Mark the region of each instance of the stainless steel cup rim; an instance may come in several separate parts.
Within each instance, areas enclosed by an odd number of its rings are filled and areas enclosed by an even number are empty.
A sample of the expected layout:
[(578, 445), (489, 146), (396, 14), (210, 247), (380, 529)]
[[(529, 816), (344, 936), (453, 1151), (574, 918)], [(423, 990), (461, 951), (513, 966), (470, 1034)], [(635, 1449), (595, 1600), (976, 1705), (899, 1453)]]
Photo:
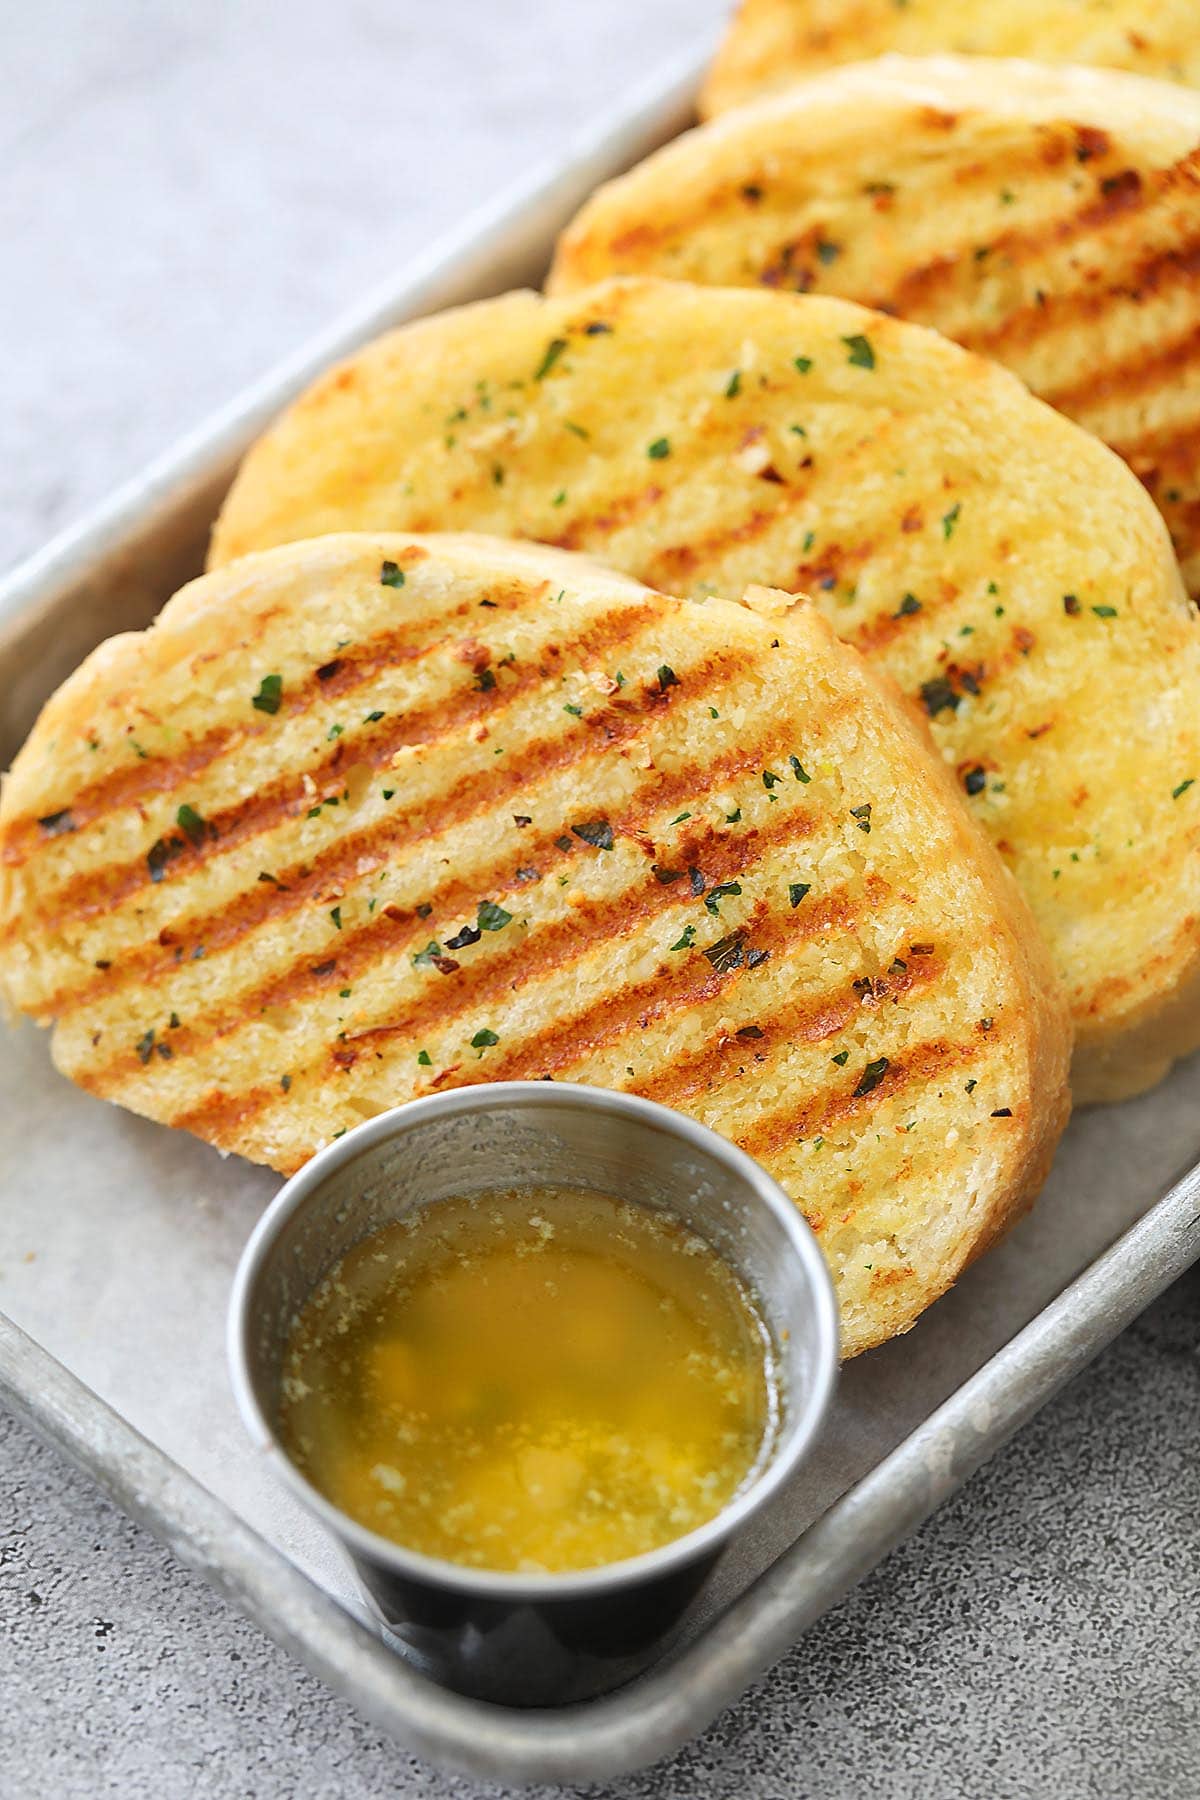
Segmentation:
[[(836, 1386), (839, 1356), (838, 1309), (832, 1281), (816, 1238), (787, 1194), (753, 1158), (707, 1126), (657, 1102), (614, 1090), (561, 1082), (511, 1081), (465, 1087), (413, 1100), (377, 1115), (322, 1148), (287, 1182), (266, 1209), (245, 1246), (235, 1274), (228, 1315), (227, 1348), (234, 1397), (249, 1435), (288, 1488), (354, 1556), (427, 1584), (504, 1601), (572, 1600), (651, 1580), (718, 1550), (772, 1497), (802, 1463), (819, 1434)], [(306, 1477), (285, 1450), (255, 1393), (248, 1353), (255, 1285), (281, 1231), (311, 1200), (334, 1171), (365, 1150), (436, 1119), (461, 1113), (530, 1107), (577, 1108), (638, 1120), (675, 1136), (693, 1151), (725, 1166), (756, 1204), (772, 1212), (784, 1231), (801, 1270), (815, 1325), (817, 1360), (805, 1394), (790, 1397), (791, 1418), (785, 1447), (772, 1455), (711, 1520), (649, 1552), (582, 1570), (553, 1573), (489, 1570), (428, 1556), (370, 1530), (329, 1501)]]

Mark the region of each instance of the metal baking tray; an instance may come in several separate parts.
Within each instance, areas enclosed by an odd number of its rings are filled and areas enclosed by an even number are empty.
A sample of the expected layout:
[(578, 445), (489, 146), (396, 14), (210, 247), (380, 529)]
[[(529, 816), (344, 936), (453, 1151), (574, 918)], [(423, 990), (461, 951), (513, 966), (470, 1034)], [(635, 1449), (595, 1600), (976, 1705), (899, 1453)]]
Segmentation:
[[(1075, 1119), (1035, 1212), (906, 1336), (850, 1365), (819, 1457), (725, 1562), (712, 1602), (692, 1616), (671, 1658), (613, 1696), (549, 1713), (490, 1708), (438, 1689), (404, 1663), (372, 1623), (335, 1551), (262, 1469), (240, 1426), (226, 1381), (222, 1323), (233, 1264), (277, 1178), (85, 1096), (52, 1071), (44, 1037), (26, 1024), (0, 1037), (0, 1398), (89, 1470), (104, 1488), (386, 1732), (432, 1761), (502, 1781), (586, 1782), (634, 1770), (667, 1755), (700, 1731), (1200, 1253), (1200, 1058), (1194, 1058), (1148, 1097)], [(699, 69), (672, 71), (577, 143), (571, 156), (482, 213), (14, 574), (0, 590), (0, 766), (7, 766), (44, 697), (101, 637), (146, 624), (173, 590), (200, 568), (209, 526), (239, 455), (270, 417), (323, 366), (387, 325), (542, 276), (555, 233), (590, 190), (687, 124)]]

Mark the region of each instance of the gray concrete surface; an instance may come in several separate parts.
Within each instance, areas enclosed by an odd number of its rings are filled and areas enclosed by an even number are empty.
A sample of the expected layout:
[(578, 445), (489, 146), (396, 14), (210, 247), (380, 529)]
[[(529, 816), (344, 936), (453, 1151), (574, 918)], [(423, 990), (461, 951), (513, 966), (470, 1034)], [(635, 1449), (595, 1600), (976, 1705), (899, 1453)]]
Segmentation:
[[(44, 0), (38, 7), (0, 7), (0, 348), (5, 376), (0, 422), (0, 567), (28, 551), (504, 180), (562, 147), (576, 125), (659, 59), (715, 28), (721, 0), (511, 0), (503, 9), (463, 0), (426, 8), (410, 0), (211, 0), (205, 8), (139, 0)], [(1200, 1792), (1200, 1275), (1191, 1275), (1162, 1300), (920, 1533), (811, 1633), (786, 1661), (681, 1758), (609, 1792), (629, 1800), (788, 1800), (1190, 1797)], [(0, 1415), (0, 1795), (5, 1800), (90, 1800), (94, 1796), (251, 1800), (398, 1795), (464, 1800), (489, 1791), (435, 1773), (379, 1738), (22, 1428)]]

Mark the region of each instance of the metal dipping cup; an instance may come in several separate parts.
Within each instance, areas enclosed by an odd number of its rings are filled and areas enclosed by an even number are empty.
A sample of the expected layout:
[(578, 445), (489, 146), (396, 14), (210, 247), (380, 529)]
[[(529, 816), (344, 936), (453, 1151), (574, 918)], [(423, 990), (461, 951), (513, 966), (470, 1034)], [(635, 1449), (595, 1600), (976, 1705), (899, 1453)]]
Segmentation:
[[(597, 1088), (537, 1081), (466, 1087), (415, 1101), (376, 1117), (323, 1149), (283, 1187), (253, 1233), (236, 1273), (229, 1320), (229, 1353), (236, 1400), (252, 1438), (289, 1488), (337, 1539), (387, 1628), (426, 1675), (464, 1694), (511, 1706), (549, 1706), (593, 1697), (634, 1677), (663, 1652), (729, 1541), (796, 1471), (819, 1432), (835, 1384), (838, 1360), (837, 1310), (832, 1284), (816, 1240), (786, 1194), (750, 1157), (707, 1128), (654, 1102)], [(722, 1510), (704, 1525), (646, 1554), (577, 1572), (545, 1574), (482, 1570), (419, 1554), (360, 1525), (327, 1500), (293, 1464), (277, 1437), (283, 1355), (294, 1317), (325, 1274), (354, 1244), (417, 1205), (524, 1184), (590, 1188), (678, 1218), (722, 1256), (745, 1281), (775, 1343), (780, 1415), (773, 1444)]]

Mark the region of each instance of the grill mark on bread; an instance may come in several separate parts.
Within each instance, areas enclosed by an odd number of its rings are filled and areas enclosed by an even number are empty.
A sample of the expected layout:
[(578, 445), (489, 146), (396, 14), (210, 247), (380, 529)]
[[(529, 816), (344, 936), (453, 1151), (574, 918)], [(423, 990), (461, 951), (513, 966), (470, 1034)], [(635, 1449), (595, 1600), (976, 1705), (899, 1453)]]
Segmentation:
[[(163, 792), (172, 792), (193, 780), (226, 753), (277, 728), (280, 720), (298, 717), (308, 711), (315, 701), (353, 692), (385, 668), (412, 662), (437, 651), (444, 643), (444, 620), (427, 614), (412, 621), (413, 627), (443, 631), (443, 635), (428, 642), (412, 643), (413, 630), (384, 632), (362, 644), (337, 652), (333, 674), (318, 675), (317, 671), (282, 688), (278, 713), (268, 721), (256, 713), (243, 724), (217, 726), (173, 756), (154, 756), (108, 772), (98, 780), (84, 785), (71, 800), (70, 810), (78, 831), (123, 807), (132, 807)], [(45, 841), (37, 816), (14, 819), (7, 828), (0, 857), (6, 865), (18, 867)], [(254, 679), (246, 679), (246, 706), (250, 710)], [(531, 605), (537, 604), (542, 594), (530, 591), (526, 596)]]
[[(704, 1004), (747, 968), (721, 974), (698, 949), (675, 966), (662, 963), (649, 979), (620, 988), (575, 1014), (557, 1017), (489, 1060), (487, 1080), (551, 1076), (576, 1064), (589, 1053), (679, 1013)], [(628, 923), (629, 892), (574, 909), (571, 917), (547, 923), (515, 947), (469, 965), (460, 972), (475, 977), (473, 987), (459, 980), (416, 997), (405, 1019), (363, 1029), (347, 1039), (345, 1047), (362, 1054), (381, 1042), (427, 1035), (474, 1011), (494, 993), (502, 994), (600, 952), (623, 932), (602, 936), (588, 927)], [(217, 1088), (196, 1104), (171, 1116), (170, 1123), (218, 1141), (279, 1099), (278, 1088), (263, 1086), (231, 1094)], [(776, 953), (790, 940), (816, 934), (821, 925), (799, 912), (767, 914), (762, 902), (741, 931), (752, 946)], [(336, 1060), (340, 1045), (327, 1043), (293, 1077), (299, 1082)], [(466, 1075), (457, 1069), (441, 1072), (428, 1086), (438, 1089), (474, 1084), (474, 1072), (468, 1063)], [(636, 896), (639, 924), (656, 911), (652, 882)], [(829, 904), (838, 911), (852, 904), (848, 896), (833, 895)], [(84, 1076), (85, 1085), (101, 1092), (96, 1071)], [(579, 950), (576, 957), (554, 957), (557, 947)], [(536, 947), (543, 965), (529, 960)], [(719, 920), (713, 930), (722, 936)]]
[[(679, 1108), (700, 1093), (709, 1093), (742, 1074), (747, 1064), (752, 1067), (760, 1052), (769, 1057), (773, 1047), (791, 1048), (797, 1041), (816, 1044), (841, 1032), (862, 1010), (862, 998), (852, 984), (849, 992), (842, 990), (834, 995), (807, 996), (786, 1006), (773, 1009), (765, 1019), (760, 1039), (743, 1040), (736, 1029), (720, 1033), (691, 1055), (677, 1060), (654, 1077), (639, 1084), (638, 1090), (643, 1096)], [(897, 998), (941, 978), (946, 971), (943, 957), (935, 956), (912, 960), (902, 973), (885, 976), (885, 998)], [(736, 1061), (740, 1066), (731, 1072), (726, 1065)], [(811, 917), (806, 935), (813, 935)]]
[[(1114, 288), (1122, 298), (1141, 300), (1151, 295), (1169, 294), (1175, 288), (1192, 286), (1200, 265), (1200, 234), (1168, 247), (1153, 250), (1129, 265), (1107, 268), (1105, 282), (1094, 286), (1046, 291), (1040, 299), (1012, 309), (994, 326), (974, 326), (967, 320), (954, 329), (958, 342), (979, 353), (1016, 361), (1018, 353), (1053, 328), (1060, 330), (1077, 327), (1087, 321), (1104, 317), (1112, 308)], [(1039, 391), (1050, 402), (1056, 402), (1058, 391), (1052, 383), (1040, 386)], [(1112, 253), (1107, 245), (1103, 247), (1106, 257)]]
[(786, 1145), (830, 1131), (834, 1126), (871, 1111), (884, 1100), (896, 1098), (914, 1086), (970, 1065), (977, 1059), (985, 1043), (997, 1041), (995, 1031), (986, 1038), (981, 1036), (955, 1041), (941, 1037), (926, 1039), (889, 1059), (888, 1068), (878, 1083), (864, 1096), (854, 1092), (860, 1075), (855, 1071), (840, 1089), (817, 1095), (801, 1107), (789, 1106), (775, 1111), (756, 1121), (736, 1138), (739, 1146), (757, 1159), (778, 1154)]
[[(284, 867), (271, 884), (254, 882), (218, 903), (213, 911), (185, 916), (170, 925), (170, 943), (164, 950), (161, 939), (124, 953), (116, 974), (121, 984), (138, 980), (149, 987), (176, 968), (180, 959), (174, 946), (187, 941), (204, 942), (207, 956), (231, 947), (259, 926), (273, 924), (303, 908), (314, 896), (348, 878), (369, 875), (385, 865), (396, 838), (396, 823), (386, 816), (360, 832), (342, 833), (318, 855)], [(433, 839), (534, 789), (541, 780), (597, 753), (593, 742), (580, 744), (576, 732), (528, 745), (524, 757), (488, 774), (489, 788), (485, 800), (464, 789), (456, 802), (444, 793), (430, 798), (425, 811), (405, 818), (404, 833), (407, 843)], [(706, 782), (718, 785), (756, 766), (754, 758), (767, 756), (775, 740), (771, 738), (659, 778), (652, 796), (655, 809), (703, 790)], [(624, 700), (618, 710), (594, 717), (593, 726), (603, 732), (603, 749), (634, 741), (654, 720), (664, 700), (653, 690), (646, 690), (640, 706)], [(745, 670), (751, 654), (743, 650), (716, 657), (688, 674), (688, 695), (694, 701)], [(39, 1017), (61, 1017), (99, 994), (111, 994), (115, 985), (111, 970), (77, 988), (61, 988), (37, 1008)], [(522, 861), (533, 855), (535, 845), (543, 859), (554, 837), (522, 842)], [(492, 879), (507, 889), (504, 873), (483, 870), (471, 879), (475, 887)], [(367, 869), (362, 864), (368, 855), (374, 859)]]
[[(258, 985), (232, 997), (222, 1010), (195, 1015), (171, 1034), (172, 1062), (176, 1065), (189, 1053), (237, 1030), (272, 1007), (294, 1004), (329, 988), (335, 975), (341, 985), (359, 980), (388, 956), (402, 955), (431, 934), (433, 916), (457, 918), (487, 893), (490, 897), (520, 895), (523, 884), (497, 865), (448, 884), (432, 896), (429, 920), (409, 909), (385, 908), (361, 925), (336, 934), (331, 967), (308, 952)], [(412, 1003), (413, 1018), (363, 1029), (350, 1040), (397, 1036), (433, 1022), (442, 1026), (509, 985), (516, 966), (519, 986), (575, 959), (567, 954), (577, 943), (580, 957), (642, 922), (678, 903), (673, 888), (656, 882), (647, 863), (644, 881), (598, 903), (591, 902), (562, 919), (535, 926), (530, 934), (460, 966), (454, 982), (431, 985)], [(818, 826), (810, 813), (788, 812), (772, 830), (752, 829), (736, 835), (708, 835), (689, 846), (689, 855), (702, 858), (709, 887), (755, 867), (766, 850), (804, 839)], [(653, 815), (675, 804), (682, 795), (696, 797), (706, 777), (698, 766), (690, 766), (635, 793), (624, 813), (612, 821), (614, 836), (639, 836)], [(733, 752), (722, 763), (704, 765), (717, 788), (728, 777), (760, 766), (771, 739)], [(800, 924), (817, 931), (835, 920), (846, 924), (846, 899), (833, 898), (809, 909)], [(139, 1064), (135, 1051), (126, 1049), (93, 1072), (100, 1092)], [(537, 849), (548, 875), (575, 853), (555, 849), (555, 839), (547, 834)], [(585, 942), (581, 932), (588, 924), (593, 930)], [(263, 923), (278, 923), (277, 913)]]
[(615, 496), (605, 501), (602, 507), (590, 514), (575, 517), (561, 535), (538, 538), (549, 546), (568, 550), (581, 550), (598, 541), (602, 542), (618, 531), (644, 517), (663, 496), (663, 489), (655, 483), (649, 483), (634, 492)]
[[(366, 761), (375, 770), (385, 767), (396, 751), (410, 745), (435, 743), (478, 718), (500, 723), (519, 696), (546, 679), (533, 658), (488, 693), (468, 685), (431, 706), (400, 715), (381, 729), (338, 739), (332, 751), (319, 764), (285, 774), (207, 820), (215, 835), (195, 845), (186, 836), (172, 864), (173, 875), (227, 853), (312, 805), (313, 796), (337, 785), (339, 772)], [(101, 865), (70, 879), (50, 895), (58, 909), (39, 912), (42, 928), (107, 911), (152, 883), (145, 852), (124, 862)], [(614, 611), (577, 638), (560, 646), (558, 660), (617, 652), (658, 614), (653, 605), (630, 606)], [(542, 740), (528, 748), (521, 762), (511, 764), (501, 779), (512, 785), (513, 778), (538, 766), (562, 744), (575, 741), (571, 734), (563, 739)], [(13, 935), (21, 922), (13, 919), (0, 938)]]
[[(1115, 399), (1128, 400), (1136, 396), (1153, 395), (1162, 388), (1172, 385), (1182, 371), (1191, 367), (1200, 357), (1200, 324), (1190, 324), (1184, 331), (1168, 337), (1157, 331), (1152, 340), (1139, 347), (1130, 359), (1106, 366), (1097, 359), (1086, 376), (1081, 375), (1076, 382), (1056, 384), (1046, 389), (1047, 396), (1060, 409), (1085, 418), (1099, 405)], [(1194, 274), (1200, 275), (1200, 245), (1198, 241), (1196, 249)], [(1124, 441), (1136, 443), (1137, 438)]]

